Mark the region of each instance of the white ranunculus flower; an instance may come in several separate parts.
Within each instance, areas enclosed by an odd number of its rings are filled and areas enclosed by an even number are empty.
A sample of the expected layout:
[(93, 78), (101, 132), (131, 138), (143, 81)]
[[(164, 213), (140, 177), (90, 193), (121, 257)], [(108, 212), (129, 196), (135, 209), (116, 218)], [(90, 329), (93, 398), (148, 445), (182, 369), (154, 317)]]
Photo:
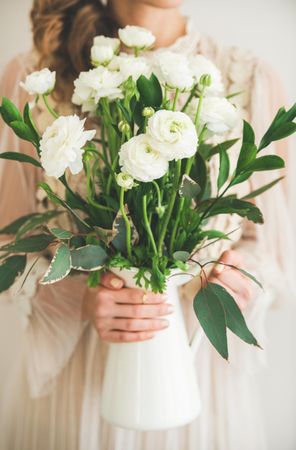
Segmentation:
[(132, 176), (126, 173), (122, 172), (120, 172), (116, 177), (117, 184), (127, 190), (132, 189), (134, 185), (134, 180)]
[(189, 66), (193, 73), (196, 81), (198, 83), (202, 75), (209, 74), (211, 77), (211, 85), (205, 89), (205, 95), (211, 96), (218, 96), (223, 94), (224, 90), (224, 86), (222, 80), (222, 75), (220, 71), (213, 62), (206, 58), (202, 55), (197, 55), (189, 57)]
[(119, 29), (118, 33), (120, 39), (126, 47), (132, 48), (143, 49), (151, 47), (155, 41), (155, 36), (151, 32), (151, 31), (139, 26), (133, 26), (127, 25), (124, 29)]
[(106, 36), (101, 35), (99, 36), (94, 37), (93, 44), (95, 46), (105, 46), (110, 47), (113, 51), (113, 52), (115, 55), (118, 51), (120, 47), (120, 40), (116, 38), (104, 37)]
[(91, 49), (91, 61), (94, 66), (105, 65), (109, 63), (112, 59), (114, 55), (113, 49), (109, 46), (99, 45), (93, 45)]
[(42, 69), (42, 70), (34, 72), (30, 74), (26, 77), (25, 82), (20, 82), (20, 86), (24, 89), (31, 95), (41, 95), (48, 94), (54, 89), (56, 78), (56, 72), (52, 72), (47, 68)]
[(118, 55), (120, 56), (115, 56), (112, 60), (108, 66), (108, 69), (112, 70), (119, 71), (125, 80), (131, 76), (135, 82), (141, 75), (145, 75), (146, 77), (150, 76), (152, 71), (151, 66), (147, 58), (141, 57), (135, 57), (131, 55), (123, 54)]
[(195, 81), (191, 70), (189, 66), (188, 59), (183, 55), (170, 51), (164, 51), (157, 53), (154, 59), (154, 71), (162, 84), (174, 89), (178, 88), (182, 91), (186, 91), (191, 89)]
[(86, 72), (81, 72), (78, 79), (74, 81), (75, 88), (72, 98), (72, 102), (77, 105), (82, 105), (83, 112), (89, 111), (91, 107), (99, 102), (100, 98), (107, 98), (111, 100), (122, 97), (122, 90), (120, 86), (124, 80), (123, 76), (118, 72), (113, 72), (102, 66), (97, 67)]
[(122, 169), (122, 171), (128, 174), (136, 180), (143, 182), (150, 182), (163, 176), (168, 170), (168, 160), (155, 149), (151, 142), (147, 134), (141, 134), (132, 138), (121, 146), (119, 154), (119, 163)]
[(173, 160), (179, 160), (184, 158), (188, 158), (194, 155), (197, 149), (198, 138), (194, 124), (188, 115), (182, 112), (175, 111), (159, 110), (148, 120), (147, 133), (151, 138), (153, 143), (154, 148), (170, 161)]
[(41, 153), (40, 157), (42, 166), (48, 176), (52, 176), (58, 178), (62, 176), (68, 167), (73, 174), (79, 173), (83, 168), (82, 156), (84, 151), (83, 146), (96, 135), (96, 130), (91, 130), (85, 131), (84, 128), (85, 119), (81, 121), (77, 115), (72, 115), (70, 116), (61, 116), (52, 123), (45, 131), (40, 142), (40, 149)]
[[(239, 119), (239, 113), (232, 103), (225, 98), (217, 97), (205, 97), (202, 101), (200, 116), (199, 121), (199, 130), (206, 124), (208, 131), (214, 134), (222, 134), (233, 129), (238, 123)], [(192, 115), (194, 115), (196, 110), (197, 105), (197, 101), (195, 99), (190, 106), (190, 111), (188, 110), (189, 114), (191, 110)]]

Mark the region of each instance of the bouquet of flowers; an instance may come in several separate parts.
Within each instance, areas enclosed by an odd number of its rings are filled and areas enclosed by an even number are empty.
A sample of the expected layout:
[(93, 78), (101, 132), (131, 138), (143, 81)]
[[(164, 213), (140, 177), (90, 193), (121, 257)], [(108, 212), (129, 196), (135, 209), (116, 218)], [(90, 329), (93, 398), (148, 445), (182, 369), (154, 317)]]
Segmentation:
[[(88, 272), (87, 284), (93, 288), (98, 285), (102, 271), (118, 268), (138, 268), (135, 277), (138, 286), (158, 292), (165, 291), (167, 278), (173, 268), (186, 273), (193, 264), (200, 266), (201, 272), (207, 263), (199, 261), (199, 250), (221, 239), (229, 239), (229, 234), (209, 227), (211, 218), (220, 214), (236, 214), (255, 223), (263, 223), (262, 213), (251, 200), (278, 182), (282, 177), (241, 198), (237, 197), (235, 186), (249, 179), (254, 172), (284, 168), (284, 161), (280, 157), (261, 153), (271, 142), (284, 138), (295, 132), (296, 105), (287, 111), (281, 107), (259, 144), (255, 143), (254, 131), (249, 123), (244, 122), (239, 154), (233, 173), (230, 168), (229, 151), (240, 139), (223, 140), (221, 136), (234, 128), (240, 119), (236, 108), (224, 94), (221, 73), (213, 63), (200, 55), (188, 57), (168, 51), (148, 53), (155, 39), (150, 31), (139, 27), (128, 26), (119, 31), (119, 39), (96, 36), (91, 52), (92, 69), (81, 73), (76, 81), (72, 101), (96, 128), (90, 130), (85, 128), (86, 117), (82, 120), (79, 115), (61, 116), (51, 107), (49, 96), (55, 87), (55, 73), (46, 68), (28, 75), (22, 86), (38, 101), (43, 100), (54, 121), (41, 135), (32, 117), (31, 104), (26, 104), (22, 114), (8, 98), (3, 98), (0, 112), (3, 119), (19, 138), (31, 142), (36, 149), (36, 159), (17, 152), (0, 153), (0, 157), (26, 164), (33, 164), (64, 185), (65, 195), (62, 199), (44, 181), (39, 184), (55, 207), (51, 210), (22, 217), (0, 230), (1, 234), (14, 236), (14, 240), (0, 247), (0, 292), (7, 290), (26, 269), (27, 254), (44, 252), (47, 248), (54, 248), (55, 253), (41, 283), (45, 284), (54, 283), (79, 271)], [(249, 344), (258, 345), (256, 339), (248, 329), (241, 312), (232, 296), (222, 286), (204, 281), (193, 302), (194, 310), (205, 333), (217, 350), (226, 359), (228, 354), (226, 332), (227, 327)], [(72, 189), (67, 174), (84, 171), (86, 191), (85, 199)], [(72, 229), (63, 229), (50, 226), (50, 220), (63, 213), (70, 214)], [(214, 181), (210, 163), (212, 158), (219, 158), (219, 172)], [(260, 284), (252, 275), (238, 268), (246, 276)], [(126, 52), (120, 52), (121, 43), (125, 46)]]

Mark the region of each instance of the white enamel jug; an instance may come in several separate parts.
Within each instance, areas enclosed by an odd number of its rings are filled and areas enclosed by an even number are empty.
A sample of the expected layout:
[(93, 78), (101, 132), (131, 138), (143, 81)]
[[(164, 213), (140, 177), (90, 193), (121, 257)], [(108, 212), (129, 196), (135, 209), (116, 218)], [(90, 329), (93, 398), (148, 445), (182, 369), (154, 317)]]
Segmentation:
[[(191, 345), (189, 344), (181, 305), (178, 292), (178, 287), (193, 278), (189, 274), (175, 270), (167, 281), (168, 302), (174, 305), (174, 312), (167, 317), (170, 323), (169, 327), (156, 333), (155, 337), (146, 341), (135, 343), (113, 343), (109, 345), (102, 389), (101, 415), (107, 421), (113, 424), (127, 429), (144, 431), (169, 429), (187, 424), (194, 420), (199, 415), (201, 408), (199, 388), (197, 382), (197, 377), (193, 362), (194, 356), (202, 338), (202, 331), (198, 330), (192, 340)], [(137, 269), (112, 270), (115, 274), (124, 279), (126, 287), (137, 287), (133, 278)], [(194, 276), (198, 273), (199, 269), (194, 268)]]

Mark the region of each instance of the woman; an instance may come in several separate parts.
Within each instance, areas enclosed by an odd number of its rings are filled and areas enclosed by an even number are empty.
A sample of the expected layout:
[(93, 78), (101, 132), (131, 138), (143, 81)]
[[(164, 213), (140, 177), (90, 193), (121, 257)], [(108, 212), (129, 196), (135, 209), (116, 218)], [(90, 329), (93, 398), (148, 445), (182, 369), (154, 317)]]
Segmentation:
[[(201, 416), (188, 426), (163, 432), (135, 432), (111, 426), (100, 419), (100, 388), (108, 342), (129, 342), (151, 339), (169, 324), (170, 305), (162, 295), (149, 294), (144, 305), (141, 289), (126, 289), (121, 279), (109, 273), (105, 274), (97, 290), (86, 289), (83, 276), (69, 279), (52, 286), (37, 285), (37, 281), (47, 264), (41, 262), (33, 271), (20, 301), (25, 302), (31, 310), (24, 338), (24, 349), (10, 381), (12, 389), (7, 388), (7, 397), (3, 402), (0, 440), (3, 450), (76, 450), (181, 450), (264, 449), (265, 445), (255, 391), (251, 389), (254, 373), (261, 363), (263, 354), (240, 343), (234, 336), (230, 336), (231, 365), (226, 364), (204, 339), (196, 360), (196, 368), (202, 393), (203, 407)], [(35, 0), (31, 14), (35, 48), (32, 54), (16, 59), (8, 66), (1, 85), (1, 94), (11, 98), (21, 108), (27, 99), (18, 86), (27, 73), (38, 67), (47, 66), (59, 75), (56, 100), (61, 111), (71, 111), (70, 100), (76, 75), (89, 66), (89, 51), (94, 36), (100, 34), (116, 36), (118, 27), (133, 24), (149, 28), (157, 38), (156, 45), (186, 54), (201, 53), (216, 62), (223, 74), (227, 90), (232, 92), (245, 91), (236, 100), (237, 105), (251, 122), (260, 136), (283, 101), (277, 80), (267, 67), (251, 55), (236, 48), (221, 48), (211, 40), (190, 29), (179, 10), (181, 0), (110, 0), (105, 6), (98, 0)], [(212, 256), (221, 255), (221, 260), (229, 264), (240, 265), (262, 279), (268, 293), (260, 293), (236, 270), (214, 268), (209, 278), (227, 287), (244, 310), (251, 328), (262, 343), (264, 314), (271, 301), (269, 290), (282, 281), (284, 261), (279, 260), (284, 238), (288, 239), (289, 229), (283, 237), (271, 226), (278, 212), (273, 206), (282, 205), (281, 218), (288, 223), (282, 190), (280, 186), (264, 197), (264, 209), (268, 225), (263, 231), (246, 225), (240, 238), (232, 247), (219, 245), (210, 247)], [(0, 167), (0, 190), (1, 194), (0, 227), (21, 215), (45, 208), (44, 200), (36, 189), (38, 178), (34, 168), (2, 161)], [(192, 306), (192, 294), (197, 285), (194, 281), (182, 289), (184, 310), (190, 336), (196, 326)], [(1, 150), (19, 148), (18, 141), (5, 126), (1, 131)], [(40, 129), (44, 128), (51, 120), (46, 111), (39, 108), (34, 115)], [(224, 222), (219, 218), (219, 228), (235, 228), (235, 217)], [(30, 154), (33, 149), (23, 144), (20, 151)], [(259, 185), (264, 184), (264, 176), (253, 182)], [(271, 249), (266, 247), (271, 240), (274, 244)]]

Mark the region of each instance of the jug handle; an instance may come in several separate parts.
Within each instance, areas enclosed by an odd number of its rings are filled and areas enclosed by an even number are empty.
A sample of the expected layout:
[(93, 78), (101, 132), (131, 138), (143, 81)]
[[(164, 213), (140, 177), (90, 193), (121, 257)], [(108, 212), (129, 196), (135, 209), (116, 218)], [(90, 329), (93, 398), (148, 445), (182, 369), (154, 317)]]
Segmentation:
[(195, 332), (192, 339), (191, 340), (190, 345), (189, 343), (193, 358), (195, 356), (198, 350), (203, 339), (204, 335), (203, 329), (200, 326)]

